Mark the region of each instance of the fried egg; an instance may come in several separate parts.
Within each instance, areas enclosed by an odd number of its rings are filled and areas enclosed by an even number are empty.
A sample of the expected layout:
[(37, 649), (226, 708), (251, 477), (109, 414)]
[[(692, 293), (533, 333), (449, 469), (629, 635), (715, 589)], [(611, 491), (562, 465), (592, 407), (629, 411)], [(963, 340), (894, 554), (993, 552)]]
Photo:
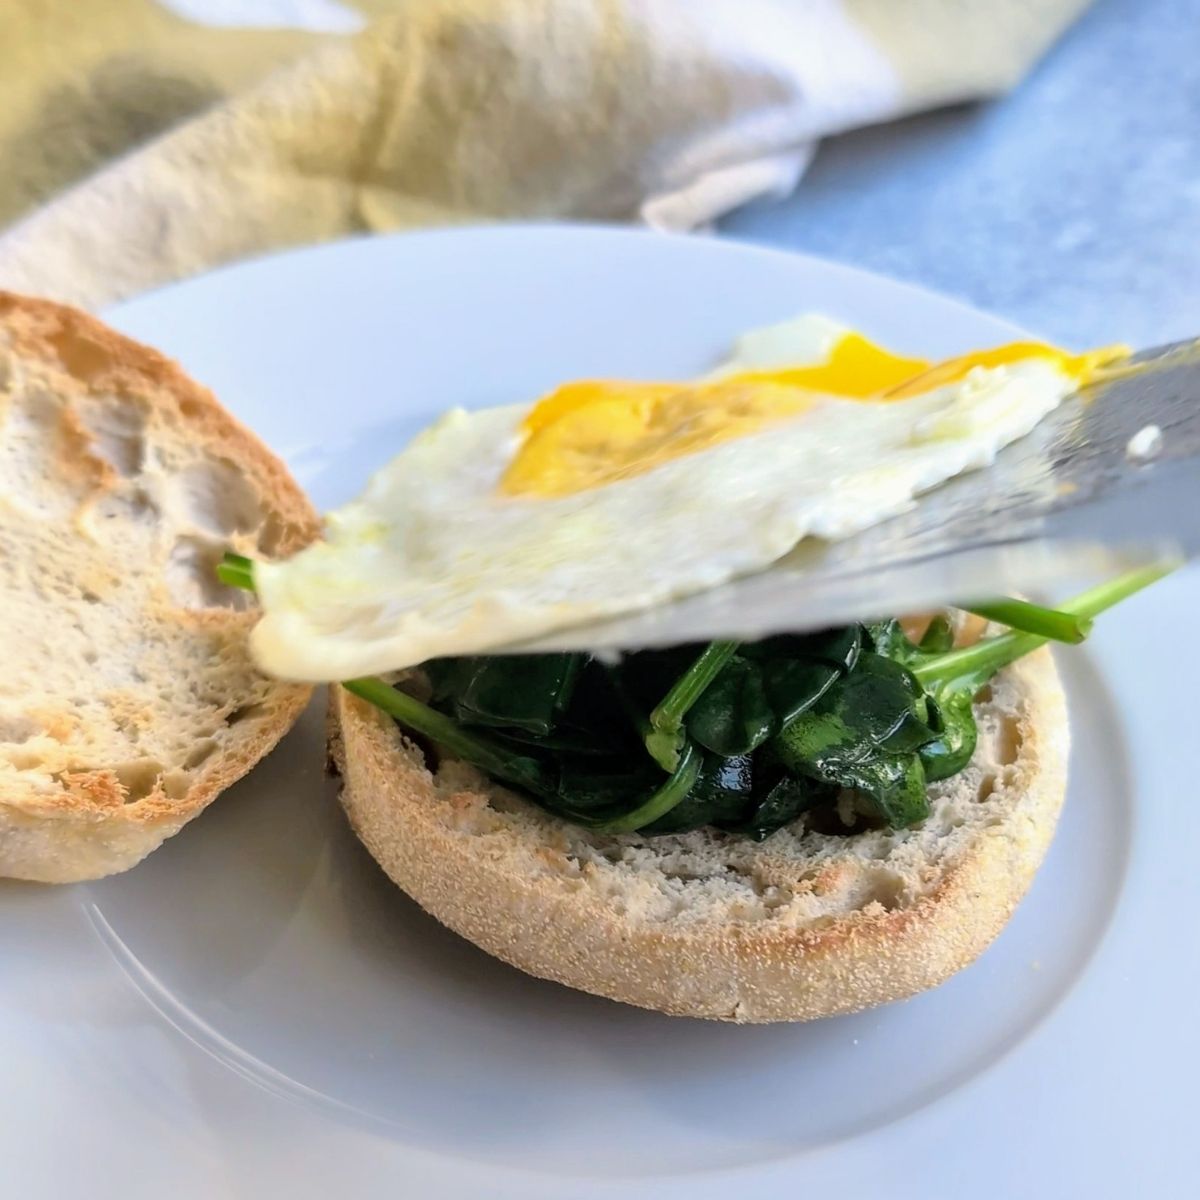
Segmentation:
[(398, 669), (435, 657), (483, 652), (565, 627), (647, 608), (767, 567), (805, 538), (842, 539), (907, 509), (917, 495), (964, 471), (987, 466), (1002, 447), (1025, 435), (1066, 396), (1125, 353), (1121, 347), (1075, 356), (1039, 343), (1015, 343), (936, 363), (892, 353), (842, 325), (811, 314), (742, 336), (721, 368), (693, 382), (588, 380), (567, 383), (533, 403), (445, 414), (372, 478), (361, 498), (328, 515), (324, 539), (284, 562), (258, 564), (254, 577), (264, 613), (250, 640), (258, 664), (272, 675), (299, 680), (338, 680)]

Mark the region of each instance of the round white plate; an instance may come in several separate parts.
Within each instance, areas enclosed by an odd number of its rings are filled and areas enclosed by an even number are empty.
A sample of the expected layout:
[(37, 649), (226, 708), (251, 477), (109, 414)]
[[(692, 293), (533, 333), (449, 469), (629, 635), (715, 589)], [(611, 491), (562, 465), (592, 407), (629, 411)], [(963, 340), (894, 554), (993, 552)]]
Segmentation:
[[(15, 884), (0, 886), (0, 1032), (6, 1083), (0, 1134), (0, 1182), (11, 1196), (321, 1197), (729, 1197), (835, 1189), (855, 1197), (1068, 1195), (1183, 1194), (1190, 1187), (1199, 984), (1193, 923), (1200, 883), (1191, 841), (1199, 648), (1188, 619), (1200, 604), (1200, 580), (1185, 573), (1103, 617), (1090, 648), (1063, 654), (1076, 730), (1070, 796), (1050, 858), (1008, 929), (977, 964), (934, 992), (889, 1008), (803, 1026), (736, 1028), (645, 1013), (522, 976), (441, 929), (389, 884), (348, 831), (323, 768), (321, 713), (315, 706), (268, 761), (138, 869), (100, 884), (57, 889)], [(942, 355), (1012, 337), (1012, 327), (949, 300), (835, 264), (722, 242), (595, 228), (518, 227), (452, 231), (344, 243), (244, 264), (144, 297), (109, 314), (118, 326), (174, 355), (285, 456), (322, 507), (344, 500), (420, 426), (450, 405), (478, 406), (531, 398), (567, 376), (690, 374), (711, 365), (737, 332), (814, 308), (834, 315), (903, 350)]]

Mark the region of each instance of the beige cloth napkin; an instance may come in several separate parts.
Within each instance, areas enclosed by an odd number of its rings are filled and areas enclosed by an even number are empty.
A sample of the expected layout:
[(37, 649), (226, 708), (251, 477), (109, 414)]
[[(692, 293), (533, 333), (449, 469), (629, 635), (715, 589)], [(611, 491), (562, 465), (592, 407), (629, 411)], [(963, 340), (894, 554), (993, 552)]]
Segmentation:
[(96, 306), (236, 258), (340, 235), (503, 218), (641, 220), (665, 228), (693, 228), (754, 197), (784, 193), (795, 185), (819, 137), (940, 103), (990, 95), (1014, 84), (1088, 0), (86, 0), (4, 0), (0, 5), (0, 285)]

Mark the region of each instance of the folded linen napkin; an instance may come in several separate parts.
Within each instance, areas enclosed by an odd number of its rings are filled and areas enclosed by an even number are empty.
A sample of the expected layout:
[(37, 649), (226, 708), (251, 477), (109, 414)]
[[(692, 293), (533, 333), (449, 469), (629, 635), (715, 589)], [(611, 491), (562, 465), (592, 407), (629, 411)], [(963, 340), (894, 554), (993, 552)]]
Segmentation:
[(239, 257), (342, 235), (444, 223), (505, 219), (641, 220), (664, 228), (695, 228), (750, 199), (790, 191), (820, 137), (929, 106), (997, 93), (1015, 83), (1088, 0), (87, 0), (6, 0), (0, 7), (0, 285), (96, 306)]

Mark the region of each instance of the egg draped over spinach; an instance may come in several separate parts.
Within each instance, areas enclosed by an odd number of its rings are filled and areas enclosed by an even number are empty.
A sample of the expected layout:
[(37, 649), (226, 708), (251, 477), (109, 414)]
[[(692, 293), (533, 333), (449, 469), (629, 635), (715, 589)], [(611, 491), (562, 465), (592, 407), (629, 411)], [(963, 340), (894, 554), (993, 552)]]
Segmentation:
[[(1142, 567), (1100, 584), (1052, 609), (1005, 597), (967, 610), (1009, 629), (956, 649), (948, 617), (936, 616), (916, 643), (896, 620), (848, 626), (809, 635), (782, 635), (751, 643), (726, 641), (634, 653), (613, 664), (584, 653), (440, 658), (423, 664), (429, 702), (375, 675), (346, 680), (340, 686), (394, 719), (408, 733), (522, 790), (549, 812), (589, 828), (612, 833), (667, 834), (708, 826), (760, 840), (799, 817), (825, 832), (852, 833), (871, 822), (904, 829), (930, 814), (926, 785), (958, 774), (970, 760), (978, 738), (972, 703), (995, 673), (1052, 640), (1075, 644), (1085, 639), (1095, 617), (1171, 572), (1173, 563)], [(228, 552), (216, 572), (222, 584), (255, 591), (255, 563)]]

